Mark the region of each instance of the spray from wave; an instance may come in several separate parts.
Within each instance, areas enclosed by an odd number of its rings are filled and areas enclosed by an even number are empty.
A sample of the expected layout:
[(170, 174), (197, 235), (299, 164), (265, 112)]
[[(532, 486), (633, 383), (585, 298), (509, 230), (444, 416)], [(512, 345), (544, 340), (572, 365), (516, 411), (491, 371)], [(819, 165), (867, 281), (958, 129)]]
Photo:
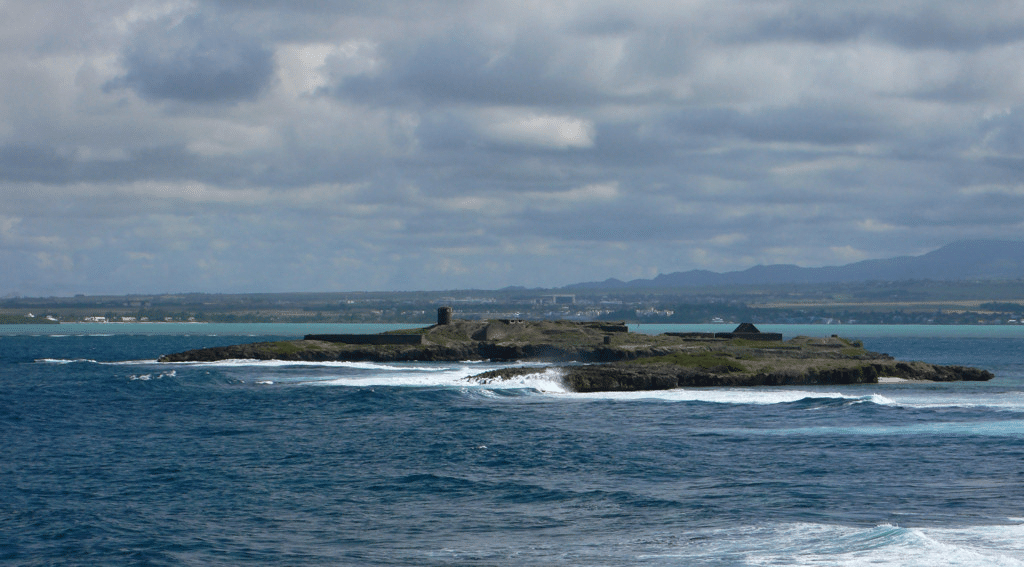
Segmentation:
[(886, 523), (867, 528), (798, 523), (790, 524), (739, 527), (719, 530), (703, 530), (693, 535), (682, 545), (673, 546), (656, 555), (644, 555), (642, 559), (666, 559), (700, 562), (710, 557), (731, 559), (733, 564), (812, 566), (843, 566), (898, 565), (910, 567), (975, 566), (1024, 566), (1024, 548), (1021, 544), (1022, 526), (984, 526), (953, 529), (906, 528)]

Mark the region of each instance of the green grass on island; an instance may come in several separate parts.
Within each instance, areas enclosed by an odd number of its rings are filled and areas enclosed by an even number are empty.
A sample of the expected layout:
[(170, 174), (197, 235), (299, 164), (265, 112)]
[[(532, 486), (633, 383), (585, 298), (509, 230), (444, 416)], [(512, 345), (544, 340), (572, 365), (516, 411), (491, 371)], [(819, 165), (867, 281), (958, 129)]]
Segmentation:
[(674, 353), (669, 355), (640, 358), (630, 361), (631, 364), (666, 364), (690, 368), (713, 369), (732, 372), (746, 372), (747, 368), (734, 360), (723, 356), (710, 353), (693, 354), (685, 353)]

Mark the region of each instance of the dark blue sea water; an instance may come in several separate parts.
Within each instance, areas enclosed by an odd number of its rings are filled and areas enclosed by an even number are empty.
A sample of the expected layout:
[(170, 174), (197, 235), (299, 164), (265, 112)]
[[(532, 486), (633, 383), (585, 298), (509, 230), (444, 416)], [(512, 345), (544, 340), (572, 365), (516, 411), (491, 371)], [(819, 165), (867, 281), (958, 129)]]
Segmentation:
[(1024, 327), (763, 327), (787, 335), (840, 333), (900, 358), (982, 366), (997, 374), (992, 382), (940, 384), (897, 383), (859, 386), (681, 390), (631, 394), (574, 394), (565, 392), (554, 374), (539, 373), (510, 384), (480, 384), (466, 377), (496, 366), (485, 363), (427, 364), (290, 364), (244, 361), (203, 364), (159, 364), (157, 355), (186, 349), (303, 334), (290, 326), (65, 326), (0, 328), (0, 565), (923, 565), (1024, 565)]

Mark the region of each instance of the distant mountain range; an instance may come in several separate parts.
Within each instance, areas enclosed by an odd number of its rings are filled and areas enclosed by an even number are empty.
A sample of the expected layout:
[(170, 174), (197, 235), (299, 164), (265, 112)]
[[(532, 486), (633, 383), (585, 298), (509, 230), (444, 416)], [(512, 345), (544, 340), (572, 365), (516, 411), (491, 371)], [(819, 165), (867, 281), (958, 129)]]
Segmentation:
[(987, 240), (956, 242), (920, 256), (908, 256), (875, 260), (867, 260), (840, 266), (806, 268), (793, 265), (760, 265), (741, 271), (719, 273), (703, 270), (696, 270), (659, 275), (652, 279), (636, 279), (628, 282), (612, 278), (605, 281), (573, 284), (566, 289), (584, 289), (673, 288), (733, 285), (800, 284), (815, 284), (870, 281), (896, 281), (918, 279), (954, 281), (959, 280), (1003, 280), (1024, 278), (1024, 242)]

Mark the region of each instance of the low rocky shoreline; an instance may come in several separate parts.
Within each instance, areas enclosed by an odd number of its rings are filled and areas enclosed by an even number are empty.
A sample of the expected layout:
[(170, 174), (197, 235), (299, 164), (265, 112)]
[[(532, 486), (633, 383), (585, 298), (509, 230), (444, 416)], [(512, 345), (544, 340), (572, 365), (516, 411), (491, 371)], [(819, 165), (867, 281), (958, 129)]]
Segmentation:
[[(941, 366), (920, 362), (906, 362), (892, 361), (845, 367), (810, 368), (805, 372), (783, 371), (751, 373), (732, 372), (722, 369), (705, 369), (664, 364), (639, 365), (615, 363), (561, 367), (563, 385), (575, 392), (630, 391), (661, 390), (688, 387), (740, 387), (763, 386), (870, 384), (915, 381), (921, 382), (986, 381), (994, 377), (991, 373), (977, 368), (958, 366)], [(512, 367), (481, 373), (471, 378), (480, 381), (506, 380), (547, 371), (548, 368), (534, 368)]]
[[(378, 362), (487, 360), (494, 361), (538, 361), (559, 363), (567, 387), (578, 392), (655, 390), (685, 387), (756, 386), (879, 383), (879, 376), (921, 381), (981, 381), (993, 378), (992, 372), (971, 367), (935, 365), (917, 361), (898, 361), (885, 354), (865, 350), (860, 342), (834, 336), (826, 338), (797, 337), (783, 342), (748, 325), (720, 338), (703, 334), (646, 335), (629, 332), (625, 324), (597, 322), (491, 320), (487, 321), (455, 321), (424, 328), (373, 335), (312, 335), (302, 340), (256, 343), (196, 350), (162, 356), (160, 362), (204, 362), (231, 359), (306, 361), (374, 361)], [(502, 380), (542, 370), (513, 367), (476, 375), (475, 380)]]

